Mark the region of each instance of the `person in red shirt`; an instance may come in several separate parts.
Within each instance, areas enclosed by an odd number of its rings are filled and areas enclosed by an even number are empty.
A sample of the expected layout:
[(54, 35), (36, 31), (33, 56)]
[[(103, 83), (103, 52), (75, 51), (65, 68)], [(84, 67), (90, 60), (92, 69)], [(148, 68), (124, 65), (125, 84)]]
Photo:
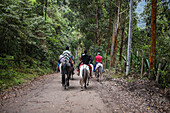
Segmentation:
[(102, 55), (101, 57), (99, 52), (98, 55), (95, 57), (96, 61), (95, 66), (94, 64), (93, 72), (95, 72), (95, 68), (97, 64), (98, 63), (102, 63)]

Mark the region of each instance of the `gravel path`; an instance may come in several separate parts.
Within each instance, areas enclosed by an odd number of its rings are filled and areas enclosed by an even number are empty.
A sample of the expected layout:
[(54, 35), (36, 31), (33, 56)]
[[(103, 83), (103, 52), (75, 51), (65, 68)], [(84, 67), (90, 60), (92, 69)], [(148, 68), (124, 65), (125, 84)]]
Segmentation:
[[(168, 99), (160, 95), (158, 90), (155, 94), (152, 90), (152, 99), (147, 92), (150, 92), (149, 86), (155, 86), (152, 84), (148, 85), (146, 89), (145, 81), (141, 81), (131, 84), (130, 84), (124, 80), (118, 79), (107, 79), (107, 72), (104, 76), (105, 79), (101, 82), (97, 82), (95, 78), (91, 78), (89, 87), (82, 92), (79, 83), (80, 77), (74, 74), (74, 80), (70, 80), (70, 85), (69, 89), (65, 90), (61, 85), (61, 76), (59, 73), (55, 74), (45, 75), (37, 78), (31, 82), (14, 87), (5, 92), (1, 92), (0, 97), (1, 95), (0, 102), (0, 113), (159, 113), (161, 112), (168, 113), (170, 107)], [(159, 107), (155, 107), (157, 104)]]
[[(82, 92), (80, 88), (79, 81), (80, 77), (76, 75), (74, 76), (74, 80), (70, 80), (70, 85), (69, 89), (65, 90), (64, 89), (61, 85), (61, 77), (59, 73), (57, 74), (52, 74), (39, 80), (43, 82), (37, 83), (37, 81), (24, 91), (17, 91), (21, 93), (16, 95), (19, 95), (7, 102), (4, 102), (2, 106), (0, 108), (0, 112), (3, 113), (67, 113), (109, 113), (112, 111), (103, 101), (100, 96), (98, 92), (98, 85), (99, 83), (93, 79), (91, 79), (89, 87), (83, 91)], [(42, 79), (46, 79), (46, 78), (49, 80), (46, 80), (42, 81)], [(116, 108), (116, 103), (115, 106)]]

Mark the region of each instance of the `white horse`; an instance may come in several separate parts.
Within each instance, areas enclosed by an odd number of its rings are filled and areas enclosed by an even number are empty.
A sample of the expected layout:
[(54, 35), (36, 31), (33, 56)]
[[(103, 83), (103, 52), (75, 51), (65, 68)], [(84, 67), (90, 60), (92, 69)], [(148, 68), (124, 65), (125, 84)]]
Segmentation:
[[(85, 64), (83, 64), (80, 68), (80, 78), (81, 76), (80, 83), (82, 91), (83, 89), (83, 83), (84, 85), (84, 86), (86, 89), (89, 84), (90, 74), (89, 66)], [(86, 85), (87, 85), (87, 86), (86, 87)]]
[(102, 75), (103, 65), (101, 63), (97, 63), (96, 68), (95, 67), (96, 72), (95, 75), (98, 80), (100, 80), (104, 77)]

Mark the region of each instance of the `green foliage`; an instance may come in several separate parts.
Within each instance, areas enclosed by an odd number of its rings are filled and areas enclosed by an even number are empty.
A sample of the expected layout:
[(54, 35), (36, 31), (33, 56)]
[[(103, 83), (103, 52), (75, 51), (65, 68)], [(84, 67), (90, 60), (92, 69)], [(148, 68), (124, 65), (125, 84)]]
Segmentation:
[[(170, 81), (169, 72), (161, 70), (160, 71), (160, 76), (161, 74), (159, 81), (159, 82), (163, 88), (169, 88), (170, 86)], [(169, 66), (169, 68), (170, 68), (170, 67)]]
[[(118, 10), (116, 1), (100, 0), (99, 1), (93, 0), (53, 0), (48, 1), (46, 20), (45, 23), (45, 17), (44, 7), (45, 3), (44, 0), (0, 0), (0, 49), (1, 47), (0, 54), (0, 90), (15, 84), (19, 84), (37, 76), (50, 72), (56, 68), (58, 57), (68, 44), (74, 56), (78, 50), (79, 54), (86, 48), (89, 52), (89, 53), (94, 59), (99, 51), (103, 57), (103, 62), (106, 58), (108, 63), (110, 61), (110, 49), (107, 49), (108, 41), (111, 37), (108, 36), (109, 24), (109, 19), (111, 16), (111, 27), (112, 25), (113, 19)], [(158, 71), (158, 64), (161, 63), (160, 76), (159, 82), (164, 87), (169, 87), (169, 67), (170, 61), (168, 60), (170, 55), (170, 48), (169, 44), (170, 40), (169, 35), (169, 2), (166, 0), (158, 0), (157, 15), (157, 24), (156, 61), (154, 74), (156, 75)], [(146, 23), (146, 27), (143, 29), (137, 27), (137, 16), (135, 12), (133, 14), (132, 52), (131, 57), (132, 70), (139, 74), (140, 72), (142, 55), (143, 50), (144, 66), (144, 72), (148, 72), (149, 68), (150, 45), (151, 17), (151, 2), (148, 0), (144, 11), (141, 15)], [(122, 1), (121, 18), (121, 28), (125, 28), (125, 36), (123, 42), (124, 44), (122, 56), (123, 60), (120, 64), (121, 68), (125, 66), (126, 56), (128, 29), (127, 30), (128, 22), (128, 1)], [(119, 56), (120, 42), (120, 34), (119, 36), (118, 43), (117, 56)], [(137, 3), (135, 0), (133, 9), (136, 9)], [(122, 23), (126, 17), (126, 24)], [(111, 28), (111, 35), (112, 33), (112, 26)], [(112, 8), (109, 8), (111, 4)], [(106, 57), (106, 51), (108, 52)]]
[(45, 5), (43, 0), (4, 0), (0, 2), (0, 35), (1, 33), (0, 42), (0, 79), (0, 89), (11, 87), (13, 85), (21, 84), (22, 83), (37, 76), (53, 72), (51, 70), (56, 70), (57, 60), (58, 62), (58, 57), (62, 52), (65, 48), (66, 45), (70, 45), (73, 52), (76, 48), (78, 38), (74, 38), (80, 35), (75, 25), (77, 25), (77, 19), (72, 18), (78, 14), (74, 12), (68, 7), (61, 2), (57, 2), (57, 4), (53, 3), (54, 1), (48, 1), (47, 12), (47, 20), (45, 24), (44, 11), (43, 7)]

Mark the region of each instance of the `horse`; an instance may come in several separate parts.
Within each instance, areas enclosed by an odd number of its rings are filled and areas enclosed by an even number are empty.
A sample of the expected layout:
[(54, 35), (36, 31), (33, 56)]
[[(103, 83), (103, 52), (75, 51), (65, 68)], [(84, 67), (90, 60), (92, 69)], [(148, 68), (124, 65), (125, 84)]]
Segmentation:
[(98, 81), (102, 79), (102, 73), (103, 65), (101, 63), (97, 63), (96, 68), (95, 67), (96, 72), (95, 75)]
[(59, 70), (62, 75), (62, 63), (60, 63), (59, 66)]
[(89, 86), (90, 73), (89, 66), (85, 64), (83, 64), (80, 68), (80, 75), (81, 79), (80, 80), (81, 90), (83, 90), (83, 85), (84, 83), (84, 88), (87, 88), (88, 84)]
[[(60, 73), (62, 74), (62, 63), (60, 63), (59, 68)], [(72, 76), (69, 78), (73, 80), (73, 75), (74, 75), (73, 72), (73, 67), (72, 70), (71, 74)]]
[(72, 65), (67, 62), (63, 62), (60, 69), (61, 69), (62, 77), (62, 87), (63, 85), (65, 89), (69, 87), (69, 81), (73, 68), (74, 67), (70, 66)]

